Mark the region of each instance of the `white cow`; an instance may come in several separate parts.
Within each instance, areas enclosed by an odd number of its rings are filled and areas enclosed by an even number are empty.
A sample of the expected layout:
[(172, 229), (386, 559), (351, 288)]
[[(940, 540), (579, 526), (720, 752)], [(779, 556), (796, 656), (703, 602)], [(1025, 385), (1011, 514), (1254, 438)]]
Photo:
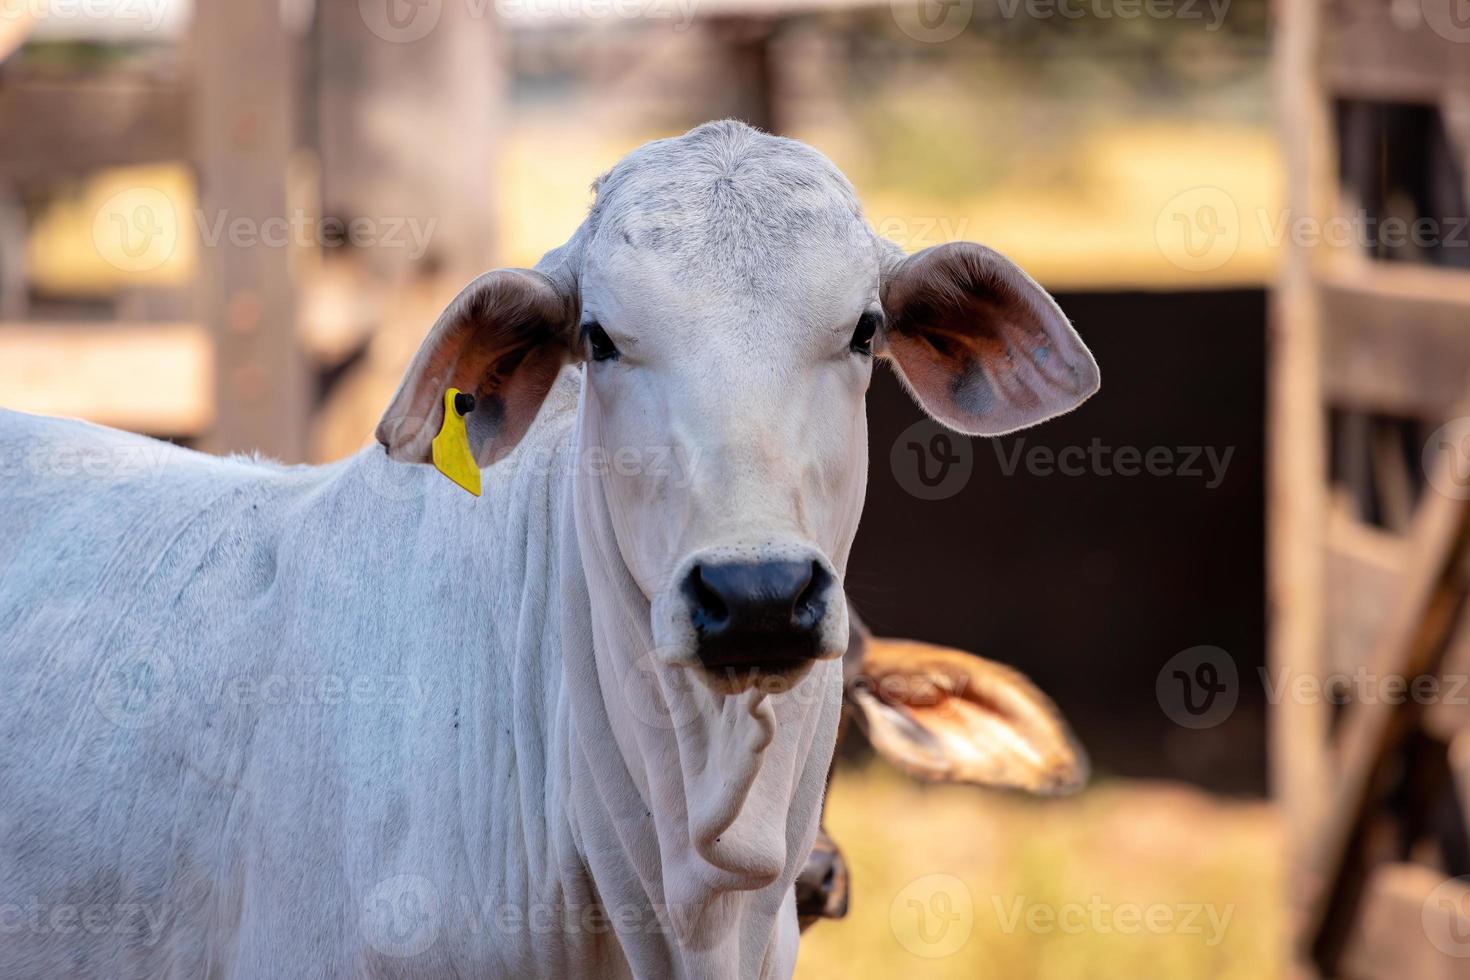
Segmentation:
[[(1052, 299), (1006, 259), (976, 244), (945, 245), (908, 257), (869, 230), (847, 180), (807, 146), (723, 121), (635, 150), (600, 181), (587, 221), (533, 270), (491, 271), (468, 286), (434, 325), (377, 430), (381, 445), (322, 468), (209, 457), (81, 423), (0, 413), (0, 977), (760, 977), (792, 973), (798, 934), (792, 883), (812, 847), (838, 719), (847, 631), (841, 580), (863, 503), (867, 456), (864, 399), (876, 356), (888, 358), (929, 413), (966, 433), (1000, 434), (1071, 409), (1098, 387), (1097, 366)], [(466, 434), (484, 478), (484, 497), (469, 496), (428, 465), (450, 387), (475, 395)]]

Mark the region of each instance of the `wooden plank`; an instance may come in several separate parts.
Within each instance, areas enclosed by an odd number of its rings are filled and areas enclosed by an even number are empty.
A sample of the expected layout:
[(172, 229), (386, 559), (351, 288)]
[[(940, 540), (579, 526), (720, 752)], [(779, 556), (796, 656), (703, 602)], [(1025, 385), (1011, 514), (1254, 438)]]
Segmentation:
[(1344, 960), (1343, 976), (1361, 980), (1459, 980), (1466, 975), (1466, 956), (1470, 954), (1470, 888), (1428, 867), (1414, 864), (1389, 864), (1376, 868), (1366, 889), (1356, 934)]
[[(1269, 618), (1268, 656), (1273, 673), (1321, 677), (1324, 665), (1324, 600), (1323, 543), (1328, 478), (1326, 414), (1321, 399), (1320, 300), (1314, 282), (1315, 256), (1289, 235), (1282, 252), (1281, 276), (1271, 298), (1268, 375), (1267, 545)], [(1319, 5), (1308, 0), (1284, 0), (1279, 9), (1278, 34), (1273, 50), (1278, 129), (1286, 166), (1287, 205), (1295, 216), (1323, 218), (1337, 197), (1329, 115), (1315, 64), (1323, 15)], [(1326, 748), (1331, 717), (1327, 704), (1288, 697), (1273, 707), (1270, 742), (1272, 793), (1282, 806), (1288, 854), (1300, 855), (1320, 822), (1330, 768)], [(1302, 933), (1312, 881), (1304, 868), (1295, 861), (1288, 867), (1290, 937)], [(1286, 950), (1290, 977), (1308, 977), (1314, 971), (1304, 944), (1295, 942)]]
[(1338, 506), (1332, 510), (1328, 525), (1326, 567), (1325, 571), (1328, 608), (1326, 619), (1328, 672), (1350, 674), (1367, 663), (1376, 640), (1383, 632), (1397, 595), (1406, 549), (1403, 539), (1360, 522)]
[(190, 96), (181, 85), (133, 77), (104, 77), (79, 81), (0, 81), (0, 132), (21, 134), (25, 137), (0, 139), (0, 175), (16, 183), (45, 182), (87, 174), (102, 168), (181, 159), (189, 155)]
[[(1313, 957), (1326, 976), (1334, 974), (1361, 886), (1353, 850), (1381, 788), (1380, 779), (1385, 762), (1402, 741), (1414, 719), (1415, 702), (1376, 698), (1346, 706), (1340, 724), (1337, 782), (1309, 854), (1308, 867), (1315, 879), (1306, 935), (1312, 937)], [(1391, 616), (1369, 659), (1370, 677), (1413, 677), (1436, 669), (1464, 599), (1470, 503), (1431, 491), (1425, 493), (1411, 533), (1398, 596)], [(1430, 486), (1444, 476), (1435, 473)]]
[(1322, 372), (1325, 395), (1335, 403), (1383, 413), (1411, 417), (1448, 418), (1470, 388), (1470, 274), (1419, 266), (1368, 263), (1323, 275), (1320, 281), (1323, 330)]
[[(243, 219), (260, 227), (292, 218), (287, 166), (296, 144), (297, 43), (283, 24), (281, 4), (214, 1), (195, 7), (192, 68), (196, 80), (195, 125), (201, 213), (207, 225), (227, 213), (231, 222)], [(206, 446), (214, 452), (259, 451), (286, 462), (305, 461), (311, 393), (305, 357), (297, 338), (297, 306), (291, 268), (293, 245), (269, 245), (256, 238), (225, 235), (215, 244), (200, 249), (199, 320), (212, 334), (216, 349), (216, 422)]]
[(1465, 59), (1464, 44), (1470, 40), (1470, 26), (1457, 6), (1462, 0), (1417, 0), (1412, 5), (1391, 3), (1386, 0), (1339, 0), (1323, 25), (1321, 71), (1326, 87), (1336, 96), (1377, 101), (1434, 103), (1447, 93), (1470, 84), (1470, 59)]
[[(1462, 622), (1457, 629), (1443, 660), (1437, 679), (1437, 694), (1425, 708), (1422, 724), (1426, 732), (1452, 746), (1460, 736), (1470, 731), (1470, 624)], [(1461, 752), (1470, 752), (1470, 744), (1461, 747)], [(1470, 778), (1470, 770), (1466, 770), (1466, 776)]]
[(84, 418), (102, 424), (160, 436), (191, 437), (206, 431), (213, 421), (212, 350), (208, 333), (196, 323), (0, 323), (0, 401), (5, 407), (30, 413)]

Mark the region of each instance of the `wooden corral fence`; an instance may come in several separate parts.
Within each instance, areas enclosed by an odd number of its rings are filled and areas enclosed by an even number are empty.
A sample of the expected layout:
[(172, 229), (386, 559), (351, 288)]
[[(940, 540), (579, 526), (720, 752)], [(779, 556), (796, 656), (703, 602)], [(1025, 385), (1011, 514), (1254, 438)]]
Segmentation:
[[(151, 54), (68, 72), (28, 66), (21, 42), (38, 24), (0, 19), (0, 188), (0, 388), (5, 406), (80, 417), (163, 436), (188, 439), (214, 451), (258, 450), (287, 461), (305, 460), (310, 419), (332, 383), (377, 327), (383, 296), (423, 270), (460, 283), (485, 267), (490, 249), (491, 144), (496, 130), (501, 66), (493, 18), (475, 16), (475, 5), (445, 4), (433, 31), (401, 36), (370, 22), (358, 0), (270, 3), (198, 0), (183, 32), (134, 29), (120, 38)], [(104, 169), (183, 162), (195, 177), (195, 214), (173, 214), (177, 234), (195, 237), (196, 273), (182, 290), (140, 273), (109, 298), (39, 295), (27, 280), (25, 253), (29, 205)], [(401, 247), (357, 249), (324, 245), (343, 237), (333, 230), (366, 219), (377, 238), (402, 237), (406, 221), (433, 230), (428, 255), (412, 255)], [(113, 218), (139, 222), (138, 235), (164, 227), (146, 187)], [(262, 244), (266, 222), (296, 222), (285, 247)], [(243, 236), (227, 230), (239, 218), (253, 225)], [(102, 34), (115, 44), (119, 25), (111, 23)], [(207, 243), (200, 229), (223, 229)]]
[(1457, 0), (1286, 0), (1278, 6), (1277, 95), (1288, 180), (1289, 228), (1272, 314), (1269, 527), (1273, 778), (1287, 821), (1295, 977), (1439, 979), (1470, 976), (1470, 877), (1470, 812), (1470, 418), (1470, 230), (1466, 229), (1470, 138), (1470, 24)]

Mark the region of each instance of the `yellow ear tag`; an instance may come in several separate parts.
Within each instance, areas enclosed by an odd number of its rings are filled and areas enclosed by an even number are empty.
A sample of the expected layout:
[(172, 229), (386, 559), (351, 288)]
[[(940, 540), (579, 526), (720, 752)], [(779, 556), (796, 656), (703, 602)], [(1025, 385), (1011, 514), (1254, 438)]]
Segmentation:
[(444, 396), (444, 418), (440, 433), (432, 440), (432, 459), (436, 469), (456, 484), (476, 497), (481, 496), (481, 474), (469, 446), (464, 416), (474, 409), (473, 395), (463, 394), (457, 389), (450, 386)]

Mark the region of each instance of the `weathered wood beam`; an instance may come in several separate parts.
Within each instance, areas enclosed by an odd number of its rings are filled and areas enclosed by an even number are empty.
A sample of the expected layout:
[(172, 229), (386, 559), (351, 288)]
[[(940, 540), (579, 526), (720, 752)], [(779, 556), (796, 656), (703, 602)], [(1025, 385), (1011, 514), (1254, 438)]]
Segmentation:
[(1459, 980), (1465, 976), (1465, 954), (1470, 952), (1470, 888), (1428, 867), (1415, 864), (1387, 864), (1375, 869), (1366, 888), (1356, 933), (1343, 961), (1343, 976), (1359, 980)]
[(1457, 7), (1461, 0), (1420, 0), (1412, 5), (1398, 5), (1382, 0), (1339, 0), (1323, 23), (1321, 59), (1321, 73), (1326, 86), (1335, 96), (1380, 101), (1434, 103), (1449, 92), (1470, 86), (1470, 60), (1465, 57), (1465, 43), (1470, 40), (1470, 27)]
[[(1312, 956), (1324, 975), (1334, 976), (1362, 887), (1356, 852), (1368, 815), (1381, 794), (1384, 765), (1417, 720), (1417, 705), (1411, 700), (1379, 698), (1346, 706), (1339, 727), (1336, 780), (1309, 853), (1307, 867), (1312, 893), (1304, 937), (1311, 941)], [(1420, 504), (1409, 539), (1397, 602), (1368, 662), (1370, 677), (1413, 677), (1436, 670), (1464, 604), (1466, 585), (1466, 555), (1470, 545), (1470, 503), (1429, 490)]]
[[(201, 213), (207, 224), (226, 215), (261, 225), (292, 220), (287, 168), (296, 148), (300, 41), (285, 28), (280, 4), (210, 1), (195, 7), (192, 70), (197, 80), (195, 130)], [(297, 303), (292, 265), (292, 244), (271, 245), (258, 238), (227, 235), (200, 247), (199, 316), (216, 345), (216, 418), (206, 446), (216, 452), (259, 451), (288, 463), (306, 460), (311, 390), (306, 358), (297, 337)]]
[(1402, 538), (1358, 521), (1341, 506), (1331, 512), (1326, 540), (1327, 646), (1326, 665), (1330, 672), (1350, 673), (1367, 664), (1375, 642), (1385, 627), (1398, 592), (1406, 548)]
[(1449, 417), (1470, 388), (1470, 276), (1464, 272), (1398, 264), (1366, 263), (1361, 268), (1324, 275), (1320, 283), (1322, 324), (1322, 376), (1326, 397), (1334, 403), (1393, 415), (1441, 419)]
[(106, 77), (97, 80), (58, 82), (0, 81), (0, 133), (11, 134), (0, 140), (0, 175), (20, 186), (85, 175), (102, 168), (185, 159), (190, 155), (190, 98), (183, 86), (140, 79)]

